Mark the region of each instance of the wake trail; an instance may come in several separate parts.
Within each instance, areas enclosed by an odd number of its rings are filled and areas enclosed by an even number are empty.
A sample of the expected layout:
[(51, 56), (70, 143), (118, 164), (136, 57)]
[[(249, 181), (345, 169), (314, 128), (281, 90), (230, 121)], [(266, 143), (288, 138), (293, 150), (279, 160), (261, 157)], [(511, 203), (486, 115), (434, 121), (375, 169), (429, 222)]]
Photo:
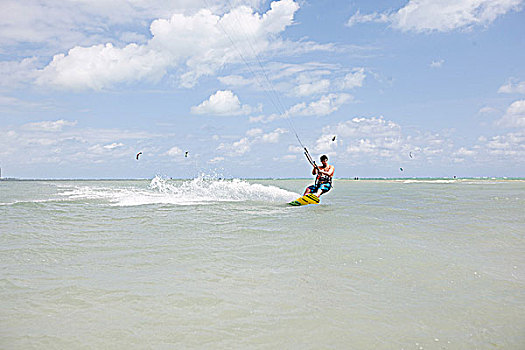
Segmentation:
[(154, 204), (193, 205), (223, 202), (259, 201), (272, 202), (287, 202), (296, 198), (298, 194), (271, 185), (251, 184), (245, 180), (235, 179), (220, 179), (204, 175), (191, 180), (181, 181), (176, 181), (165, 179), (159, 176), (153, 178), (147, 188), (127, 187), (80, 186), (64, 191), (61, 195), (71, 200), (101, 200), (106, 201), (115, 206), (132, 206)]

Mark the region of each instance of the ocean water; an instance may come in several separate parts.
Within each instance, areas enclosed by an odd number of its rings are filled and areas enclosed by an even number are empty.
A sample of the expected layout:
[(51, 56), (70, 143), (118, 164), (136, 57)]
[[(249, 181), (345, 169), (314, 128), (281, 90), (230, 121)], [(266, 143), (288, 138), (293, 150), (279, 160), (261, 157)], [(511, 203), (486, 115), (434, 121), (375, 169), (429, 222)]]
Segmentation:
[(224, 180), (202, 177), (191, 180), (170, 180), (159, 178), (140, 181), (0, 181), (0, 348), (5, 349), (364, 349), (525, 349), (525, 182), (497, 180), (419, 180), (371, 181), (335, 180), (334, 189), (321, 198), (321, 205), (300, 207), (286, 206), (309, 184), (309, 180)]

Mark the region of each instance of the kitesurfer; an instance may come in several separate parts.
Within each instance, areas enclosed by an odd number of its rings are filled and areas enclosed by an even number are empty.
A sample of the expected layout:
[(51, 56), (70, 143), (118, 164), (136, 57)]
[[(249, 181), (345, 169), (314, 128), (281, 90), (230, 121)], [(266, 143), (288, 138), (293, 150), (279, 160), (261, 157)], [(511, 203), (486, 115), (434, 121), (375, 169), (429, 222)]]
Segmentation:
[(326, 155), (322, 155), (320, 158), (322, 166), (317, 166), (314, 161), (313, 166), (312, 175), (317, 175), (316, 178), (315, 184), (310, 186), (306, 188), (304, 195), (311, 193), (315, 194), (318, 197), (324, 193), (329, 191), (332, 187), (332, 180), (335, 170), (334, 166), (328, 164), (328, 158)]

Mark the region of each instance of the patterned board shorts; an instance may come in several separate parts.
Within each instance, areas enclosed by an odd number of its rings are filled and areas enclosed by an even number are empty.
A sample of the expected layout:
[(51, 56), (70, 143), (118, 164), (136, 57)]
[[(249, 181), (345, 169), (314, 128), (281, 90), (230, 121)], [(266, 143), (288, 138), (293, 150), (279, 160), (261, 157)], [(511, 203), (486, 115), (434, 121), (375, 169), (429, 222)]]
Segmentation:
[(330, 183), (325, 183), (321, 184), (308, 186), (308, 189), (310, 189), (310, 192), (316, 192), (320, 189), (324, 192), (328, 192), (332, 187)]

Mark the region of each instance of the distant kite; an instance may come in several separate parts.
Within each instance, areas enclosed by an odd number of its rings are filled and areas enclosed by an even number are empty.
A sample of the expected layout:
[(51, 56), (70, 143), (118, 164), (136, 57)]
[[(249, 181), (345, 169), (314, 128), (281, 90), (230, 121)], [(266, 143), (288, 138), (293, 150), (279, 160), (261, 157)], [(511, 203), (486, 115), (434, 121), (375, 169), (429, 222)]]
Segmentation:
[(136, 158), (136, 160), (139, 160), (139, 156), (143, 153), (142, 152), (138, 152), (140, 153), (137, 153)]
[(335, 135), (332, 139), (332, 141), (335, 141), (336, 137)]
[(404, 171), (403, 168), (400, 168), (400, 171)]
[(185, 153), (185, 157), (189, 157), (188, 156), (189, 151), (186, 151)]
[(413, 158), (412, 153), (411, 151), (409, 154), (410, 158)]

